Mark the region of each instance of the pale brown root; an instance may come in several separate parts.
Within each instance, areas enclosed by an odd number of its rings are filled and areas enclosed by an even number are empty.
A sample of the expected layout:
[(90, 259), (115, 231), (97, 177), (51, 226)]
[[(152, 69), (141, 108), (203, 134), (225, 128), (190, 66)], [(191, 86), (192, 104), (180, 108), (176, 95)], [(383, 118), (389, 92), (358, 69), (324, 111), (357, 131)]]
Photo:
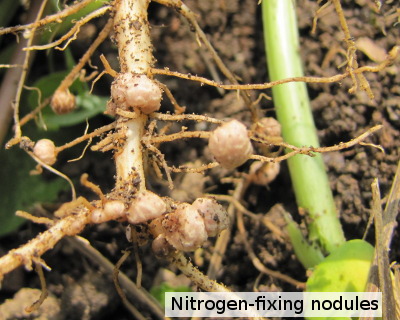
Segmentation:
[(103, 206), (107, 200), (105, 196), (99, 186), (95, 184), (88, 180), (88, 175), (87, 173), (83, 173), (80, 179), (80, 183), (84, 186), (89, 189), (93, 192), (99, 197), (102, 202)]
[(26, 115), (21, 119), (20, 120), (20, 124), (21, 128), (23, 126), (31, 120), (35, 118), (37, 114), (38, 114), (49, 104), (50, 100), (50, 98), (47, 98), (42, 102), (32, 111)]
[(0, 258), (0, 281), (5, 275), (23, 264), (27, 270), (32, 270), (32, 261), (37, 258), (42, 256), (47, 251), (51, 249), (65, 236), (79, 234), (88, 222), (88, 214), (87, 210), (82, 209), (79, 213), (65, 217), (65, 218), (54, 223), (54, 225), (30, 241), (20, 248), (11, 250), (5, 255)]
[(348, 77), (348, 73), (339, 74), (334, 76), (328, 77), (296, 77), (288, 78), (270, 82), (259, 84), (224, 84), (213, 81), (203, 77), (187, 74), (179, 73), (181, 72), (171, 71), (167, 68), (162, 69), (158, 69), (152, 68), (151, 71), (154, 74), (159, 74), (177, 77), (188, 80), (195, 81), (212, 86), (222, 88), (228, 90), (257, 90), (268, 89), (281, 84), (293, 82), (320, 83), (331, 83), (338, 82)]
[(102, 53), (100, 56), (100, 60), (102, 61), (105, 71), (104, 69), (93, 81), (91, 85), (91, 88), (89, 92), (92, 93), (94, 86), (99, 79), (105, 74), (108, 74), (114, 78), (117, 77), (118, 73), (114, 70), (111, 67), (106, 58)]
[(62, 146), (56, 148), (56, 152), (58, 153), (64, 150), (72, 147), (86, 140), (91, 139), (115, 128), (116, 127), (116, 123), (114, 122), (112, 123), (107, 125), (99, 128), (88, 134), (86, 134)]
[(139, 115), (137, 112), (133, 112), (125, 110), (118, 108), (116, 108), (115, 114), (128, 119), (137, 119)]
[(355, 74), (354, 70), (358, 68), (358, 64), (356, 54), (357, 49), (355, 43), (354, 39), (351, 35), (344, 14), (340, 1), (341, 0), (331, 0), (334, 6), (339, 19), (342, 30), (345, 36), (345, 41), (347, 45), (347, 70), (349, 73), (353, 83), (353, 86), (349, 90), (350, 93), (355, 93), (359, 86), (364, 91), (365, 91), (371, 100), (375, 98), (370, 87), (369, 83), (363, 74), (364, 73), (359, 73)]
[(174, 108), (176, 116), (177, 115), (179, 115), (185, 112), (186, 108), (187, 107), (181, 107), (176, 100), (172, 93), (167, 86), (158, 81), (157, 82), (161, 88), (165, 93), (170, 101)]
[(84, 148), (80, 156), (76, 158), (70, 159), (66, 162), (75, 162), (81, 160), (84, 156), (88, 147), (89, 147), (92, 141), (92, 138), (90, 138)]
[(210, 279), (200, 271), (186, 258), (182, 252), (176, 251), (169, 259), (172, 264), (176, 266), (179, 270), (195, 283), (198, 287), (208, 292), (231, 292), (228, 288), (221, 284), (215, 281)]
[(265, 266), (256, 255), (250, 244), (247, 239), (247, 234), (244, 223), (243, 219), (243, 215), (241, 211), (238, 211), (237, 216), (237, 223), (238, 229), (242, 237), (243, 244), (244, 244), (247, 252), (254, 266), (257, 270), (270, 276), (286, 282), (291, 284), (298, 288), (305, 289), (305, 283), (301, 282), (281, 273), (277, 271), (272, 270), (266, 267)]
[(147, 10), (150, 0), (117, 0), (114, 4), (115, 11), (114, 22), (114, 26), (115, 40), (118, 47), (121, 71), (122, 73), (131, 72), (139, 74), (147, 74), (154, 61), (153, 53), (153, 48), (151, 41), (147, 14)]
[[(143, 288), (139, 289), (131, 280), (127, 275), (120, 271), (119, 272), (118, 280), (121, 286), (125, 291), (128, 296), (136, 301), (142, 305), (146, 306), (150, 311), (156, 319), (164, 319), (163, 311), (160, 306), (154, 298)], [(83, 255), (89, 259), (94, 263), (99, 266), (102, 271), (106, 274), (112, 274), (115, 268), (115, 266), (96, 249), (90, 245), (89, 241), (79, 236), (77, 236), (64, 239), (71, 245), (71, 246), (77, 250)]]
[[(173, 115), (178, 116), (182, 116), (186, 109), (186, 107), (181, 107), (176, 100), (172, 93), (167, 86), (158, 81), (157, 82), (158, 84), (167, 96), (172, 104), (174, 108), (175, 114)], [(167, 123), (159, 132), (159, 134), (162, 135), (166, 134), (170, 129), (172, 125), (172, 123)], [(163, 115), (165, 115), (161, 113), (156, 113), (162, 116)], [(158, 147), (159, 143), (154, 145)], [(151, 117), (154, 113), (150, 115)], [(156, 125), (155, 123), (154, 126)]]
[[(22, 136), (22, 130), (21, 132), (19, 109), (21, 96), (23, 87), (27, 76), (29, 64), (30, 56), (31, 56), (29, 52), (27, 52), (24, 57), (22, 70), (20, 76), (18, 80), (17, 91), (16, 89), (15, 97), (12, 103), (13, 108), (14, 130), (14, 138), (9, 141), (6, 145), (6, 148), (9, 148), (14, 145), (19, 143)], [(44, 10), (47, 3), (47, 0), (43, 1), (37, 13), (36, 20), (34, 21), (38, 21), (42, 15)], [(36, 28), (33, 28), (26, 43), (27, 47), (33, 44), (35, 33)], [(1, 30), (0, 33), (1, 36)]]
[[(219, 271), (222, 267), (222, 262), (230, 240), (231, 236), (231, 227), (229, 229), (222, 231), (217, 239), (207, 272), (207, 276), (215, 280)], [(243, 182), (243, 179), (240, 179), (237, 183), (234, 191), (232, 197), (234, 199), (238, 202), (244, 192), (246, 187)], [(232, 226), (235, 220), (235, 205), (231, 201), (227, 210)]]
[(240, 202), (240, 201), (233, 196), (228, 195), (210, 194), (205, 194), (205, 196), (209, 196), (221, 201), (226, 201), (233, 205), (235, 208), (235, 209), (252, 218), (256, 220), (260, 220), (260, 218), (254, 213), (245, 208)]
[[(369, 136), (383, 127), (382, 125), (378, 125), (371, 128), (359, 136), (353, 139), (348, 142), (343, 142), (333, 146), (325, 147), (320, 147), (316, 148), (312, 147), (297, 147), (284, 143), (274, 143), (274, 145), (281, 146), (294, 150), (284, 155), (276, 157), (266, 157), (258, 155), (252, 155), (248, 158), (265, 162), (279, 162), (287, 159), (297, 154), (303, 154), (312, 156), (313, 153), (323, 153), (337, 151), (349, 148), (361, 143), (365, 139)], [(254, 138), (255, 141), (266, 142), (261, 139), (258, 139)]]
[[(293, 77), (265, 83), (257, 84), (248, 84), (228, 85), (216, 82), (203, 77), (180, 73), (181, 72), (171, 71), (167, 68), (161, 69), (152, 68), (151, 70), (152, 74), (159, 74), (172, 76), (188, 80), (196, 81), (204, 84), (229, 90), (259, 90), (268, 89), (281, 84), (293, 82), (318, 83), (333, 83), (341, 81), (349, 76), (349, 72), (347, 72), (329, 77)], [(388, 66), (392, 64), (399, 55), (400, 50), (400, 46), (394, 46), (389, 53), (385, 60), (376, 66), (365, 66), (354, 69), (352, 73), (357, 74), (367, 72), (380, 72)]]
[(182, 131), (180, 132), (163, 136), (159, 136), (146, 138), (150, 143), (154, 144), (164, 142), (169, 142), (180, 139), (191, 138), (198, 138), (207, 139), (209, 138), (211, 133), (210, 132), (200, 131)]
[(38, 224), (44, 224), (50, 226), (54, 225), (55, 221), (46, 217), (37, 217), (25, 211), (19, 210), (17, 211), (16, 212), (16, 216), (18, 216)]
[[(375, 231), (375, 242), (376, 240), (373, 264), (377, 267), (377, 273), (379, 281), (379, 289), (382, 293), (383, 305), (382, 312), (382, 316), (385, 320), (391, 318), (396, 312), (395, 296), (393, 290), (388, 253), (390, 249), (385, 242), (385, 228), (383, 220), (383, 212), (381, 204), (381, 198), (378, 180), (376, 177), (371, 185), (372, 193), (372, 209), (374, 217)], [(371, 269), (370, 272), (374, 272)]]
[(52, 22), (60, 21), (64, 18), (69, 16), (77, 12), (92, 2), (94, 0), (84, 0), (79, 2), (74, 5), (70, 6), (59, 12), (52, 15), (47, 16), (44, 18), (28, 24), (5, 28), (0, 28), (0, 35), (11, 33), (16, 33), (16, 32), (28, 29), (34, 29), (39, 28), (48, 24)]
[(157, 148), (153, 145), (152, 144), (145, 141), (144, 143), (146, 147), (149, 151), (153, 152), (155, 156), (160, 162), (166, 174), (169, 187), (172, 190), (174, 187), (173, 181), (171, 177), (171, 169), (166, 162), (164, 154)]
[(101, 60), (105, 69), (105, 72), (110, 75), (114, 78), (119, 74), (114, 70), (111, 67), (109, 63), (103, 54), (100, 55), (100, 60)]
[(24, 65), (16, 64), (0, 64), (0, 68), (8, 69), (11, 68), (22, 68), (23, 66)]
[(28, 313), (34, 312), (34, 311), (38, 310), (48, 295), (48, 291), (47, 289), (46, 282), (41, 264), (35, 262), (35, 269), (39, 277), (41, 286), (41, 294), (38, 300), (36, 301), (31, 305), (25, 308), (25, 311)]
[(321, 15), (322, 11), (323, 11), (332, 3), (329, 1), (323, 5), (316, 11), (314, 15), (312, 27), (311, 34), (315, 34), (318, 20), (320, 15)]
[(71, 188), (72, 200), (75, 200), (76, 198), (76, 193), (75, 188), (70, 178), (61, 172), (57, 170), (51, 166), (45, 163), (35, 155), (34, 154), (33, 152), (25, 150), (39, 165), (45, 168), (51, 172), (62, 178), (68, 182)]
[(178, 172), (197, 173), (201, 173), (208, 170), (216, 167), (220, 165), (219, 164), (218, 162), (210, 162), (212, 163), (205, 164), (199, 167), (194, 168), (185, 166), (184, 165), (177, 167), (179, 168), (173, 167), (172, 166), (171, 171), (174, 172)]
[(98, 47), (108, 36), (112, 29), (113, 25), (113, 19), (110, 18), (106, 24), (100, 32), (98, 36), (85, 53), (80, 59), (79, 61), (70, 72), (63, 80), (59, 86), (56, 91), (60, 90), (61, 92), (67, 90), (78, 76), (81, 70), (89, 60), (95, 51)]
[[(212, 79), (217, 82), (222, 82), (221, 77), (217, 70), (216, 66), (213, 63), (210, 58), (202, 47), (201, 45), (198, 49), (200, 56), (203, 60), (210, 74)], [(217, 88), (218, 91), (221, 96), (224, 96), (225, 92), (225, 90), (221, 88)], [(252, 101), (252, 106), (256, 106), (258, 104), (253, 102)]]
[(150, 118), (157, 119), (155, 120), (170, 121), (177, 121), (192, 120), (198, 122), (202, 122), (202, 121), (211, 123), (220, 124), (224, 123), (224, 121), (210, 117), (202, 115), (190, 114), (172, 114), (174, 115), (159, 113), (154, 113), (150, 115)]
[(118, 133), (113, 133), (108, 135), (101, 140), (95, 145), (94, 144), (91, 148), (92, 151), (97, 151), (104, 152), (112, 150), (116, 148), (115, 144), (114, 146), (115, 137), (118, 136)]
[(143, 286), (141, 286), (143, 270), (142, 262), (140, 258), (137, 233), (134, 228), (131, 228), (131, 239), (133, 243), (134, 254), (136, 263), (137, 271), (136, 281), (136, 285), (139, 289)]
[[(76, 158), (70, 159), (69, 158), (68, 162), (73, 162), (78, 161), (83, 158), (85, 154), (87, 149), (90, 145), (93, 139), (91, 138), (89, 138), (87, 143), (82, 152), (80, 156)], [(87, 118), (86, 120), (86, 127), (84, 133), (84, 135), (86, 135), (89, 129), (89, 123)]]
[[(43, 106), (41, 103), (42, 97), (42, 93), (40, 89), (35, 87), (29, 87), (25, 85), (24, 84), (24, 89), (29, 90), (36, 91), (38, 95), (37, 103), (38, 107), (37, 107), (31, 112), (27, 115), (20, 119), (20, 127), (22, 127), (26, 122), (23, 121), (28, 121), (33, 118), (34, 115), (39, 114), (39, 119), (42, 123), (43, 126), (46, 131), (48, 129), (43, 121), (40, 111), (47, 105), (47, 104)], [(51, 100), (50, 99), (46, 99), (47, 103)]]
[(130, 303), (121, 287), (119, 283), (118, 274), (119, 276), (119, 270), (124, 261), (127, 259), (130, 254), (130, 251), (125, 251), (123, 255), (116, 264), (113, 271), (113, 280), (116, 290), (122, 301), (124, 305), (132, 314), (136, 319), (142, 320), (146, 320), (146, 318), (137, 310), (135, 306)]
[(44, 45), (39, 45), (27, 47), (24, 49), (25, 51), (38, 50), (44, 50), (52, 48), (58, 45), (67, 40), (68, 40), (66, 44), (61, 48), (57, 47), (55, 48), (62, 51), (73, 41), (77, 39), (77, 36), (80, 31), (80, 28), (91, 20), (100, 16), (104, 14), (111, 9), (111, 6), (106, 6), (98, 9), (92, 12), (75, 23), (73, 27), (65, 34), (59, 39), (51, 43)]

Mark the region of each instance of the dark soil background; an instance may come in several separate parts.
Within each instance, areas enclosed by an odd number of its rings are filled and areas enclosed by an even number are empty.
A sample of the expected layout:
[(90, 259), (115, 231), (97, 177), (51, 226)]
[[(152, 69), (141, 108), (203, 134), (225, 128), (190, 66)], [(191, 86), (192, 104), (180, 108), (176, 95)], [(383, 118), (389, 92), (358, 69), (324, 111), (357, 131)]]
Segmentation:
[[(376, 99), (372, 101), (363, 93), (349, 94), (350, 81), (327, 85), (309, 84), (309, 92), (322, 147), (352, 139), (376, 124), (383, 124), (384, 128), (367, 141), (383, 146), (385, 153), (368, 146), (357, 146), (349, 150), (324, 155), (336, 203), (347, 239), (362, 238), (370, 213), (371, 181), (378, 177), (383, 199), (388, 194), (399, 159), (400, 95), (400, 67), (398, 62), (380, 73), (366, 74)], [(197, 14), (201, 26), (227, 66), (245, 83), (260, 83), (268, 81), (262, 30), (261, 9), (256, 0), (187, 0), (186, 4)], [(106, 319), (112, 315), (113, 319), (131, 319), (132, 315), (126, 311), (115, 291), (110, 274), (105, 273), (89, 259), (84, 257), (63, 240), (57, 247), (43, 257), (53, 271), (45, 273), (49, 291), (55, 297), (54, 304), (59, 306), (64, 319)], [(280, 238), (263, 224), (261, 219), (265, 214), (278, 228), (282, 228), (282, 218), (269, 209), (280, 202), (300, 222), (286, 164), (282, 164), (279, 177), (267, 187), (250, 186), (243, 199), (247, 208), (260, 216), (259, 221), (245, 217), (248, 239), (259, 258), (267, 267), (302, 281), (306, 281), (306, 272), (296, 258), (289, 242)], [(210, 57), (204, 48), (199, 47), (189, 26), (175, 11), (157, 4), (151, 4), (149, 13), (155, 50), (156, 66), (211, 78), (215, 77)], [(337, 16), (332, 6), (324, 11), (318, 22), (316, 34), (311, 35), (312, 21), (318, 6), (314, 0), (298, 0), (297, 4), (305, 75), (330, 76), (339, 73), (338, 69), (345, 61), (345, 45)], [(359, 46), (358, 61), (361, 66), (377, 64), (384, 52), (399, 44), (398, 1), (387, 1), (378, 13), (373, 0), (347, 0), (342, 2), (351, 33)], [(250, 114), (235, 92), (223, 92), (185, 80), (168, 77), (158, 77), (172, 92), (180, 105), (186, 106), (186, 113), (208, 114), (221, 119), (232, 117), (242, 120), (250, 127)], [(280, 291), (297, 291), (292, 285), (259, 273), (250, 260), (234, 224), (231, 239), (217, 279), (237, 291), (269, 290)], [(151, 189), (189, 202), (204, 192), (229, 194), (233, 184), (222, 183), (220, 178), (230, 175), (238, 177), (248, 171), (250, 164), (245, 164), (234, 174), (218, 169), (209, 170), (204, 177), (189, 178), (182, 175), (174, 175), (176, 188), (171, 194), (165, 183), (149, 173)], [(125, 237), (125, 226), (117, 223), (88, 227), (82, 235), (105, 256), (114, 263), (122, 256), (121, 251), (130, 246)], [(60, 164), (60, 170), (72, 177), (79, 177), (84, 171), (107, 192), (113, 187), (113, 169), (111, 154), (88, 153), (84, 159), (76, 163)], [(192, 140), (171, 143), (161, 147), (169, 164), (204, 163), (211, 161), (204, 141)], [(0, 299), (10, 298), (22, 287), (40, 288), (38, 277), (20, 268), (4, 279)], [(142, 285), (150, 290), (160, 269), (168, 267), (167, 263), (153, 257), (149, 244), (139, 248), (144, 271)], [(1, 239), (0, 253), (4, 253), (32, 238), (43, 228), (29, 223), (13, 234)], [(77, 59), (81, 55), (104, 21), (100, 18), (98, 23), (86, 26), (82, 37), (72, 44), (73, 52)], [(213, 250), (213, 240), (192, 258), (205, 273)], [(117, 53), (114, 46), (107, 42), (102, 45), (92, 63), (99, 65), (98, 55), (103, 52), (114, 68), (118, 68)], [(136, 278), (136, 262), (131, 256), (120, 269), (132, 279)], [(398, 231), (395, 232), (389, 259), (396, 261), (400, 256)], [(103, 78), (95, 89), (98, 94), (107, 95), (111, 79)], [(274, 116), (273, 102), (264, 100), (259, 104), (266, 116)], [(184, 123), (189, 129), (206, 130), (210, 128), (207, 124)], [(90, 121), (96, 126), (110, 122), (109, 118), (100, 116)], [(133, 305), (150, 318), (148, 311), (133, 300)], [(164, 99), (164, 110), (172, 110), (168, 100)], [(90, 198), (92, 194), (82, 188), (78, 192)], [(60, 204), (69, 198), (68, 193), (60, 195)], [(366, 236), (374, 244), (373, 229)], [(33, 67), (31, 76), (41, 72), (40, 68)], [(45, 209), (50, 211), (56, 207), (47, 205)], [(53, 315), (39, 319), (57, 319)], [(257, 98), (258, 92), (252, 92), (252, 98)]]

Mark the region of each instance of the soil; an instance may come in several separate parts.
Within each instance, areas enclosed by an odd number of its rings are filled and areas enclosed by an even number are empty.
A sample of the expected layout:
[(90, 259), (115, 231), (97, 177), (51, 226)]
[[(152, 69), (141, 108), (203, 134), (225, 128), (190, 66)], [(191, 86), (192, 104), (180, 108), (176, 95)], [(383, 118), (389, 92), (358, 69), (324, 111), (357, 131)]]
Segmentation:
[[(366, 75), (376, 99), (371, 101), (364, 93), (349, 94), (350, 81), (327, 85), (313, 84), (308, 86), (321, 146), (328, 146), (352, 139), (376, 124), (383, 124), (384, 128), (367, 141), (384, 147), (385, 153), (371, 146), (357, 146), (349, 150), (325, 154), (324, 157), (341, 222), (347, 239), (362, 238), (365, 233), (371, 205), (371, 182), (378, 177), (384, 203), (391, 186), (399, 159), (400, 141), (400, 66), (398, 63), (381, 72)], [(262, 32), (261, 9), (254, 0), (206, 0), (202, 1), (186, 0), (186, 4), (196, 13), (201, 26), (227, 66), (245, 83), (260, 83), (268, 81)], [(114, 319), (131, 319), (132, 315), (124, 307), (112, 284), (112, 274), (105, 272), (89, 259), (83, 256), (66, 241), (63, 241), (43, 258), (53, 271), (46, 273), (47, 286), (52, 296), (58, 298), (64, 319), (106, 319), (111, 313)], [(248, 240), (257, 256), (265, 266), (300, 281), (306, 281), (306, 272), (294, 255), (292, 247), (286, 237), (267, 227), (261, 218), (265, 217), (280, 231), (283, 226), (282, 217), (274, 210), (276, 204), (282, 204), (299, 222), (301, 218), (298, 213), (287, 167), (283, 162), (279, 176), (266, 187), (250, 185), (242, 200), (246, 207), (257, 215), (258, 219), (244, 216)], [(184, 20), (175, 11), (157, 4), (151, 4), (149, 15), (155, 47), (156, 66), (215, 79), (211, 58), (204, 48), (199, 48), (194, 34)], [(339, 73), (338, 67), (345, 63), (343, 34), (333, 7), (327, 8), (320, 16), (315, 34), (311, 33), (313, 17), (318, 7), (315, 0), (298, 0), (297, 4), (301, 39), (301, 51), (306, 75), (329, 76)], [(359, 45), (358, 58), (359, 65), (370, 65), (375, 63), (398, 42), (400, 24), (396, 20), (395, 9), (400, 7), (395, 1), (387, 1), (378, 13), (372, 0), (346, 0), (342, 2), (351, 33)], [(192, 82), (170, 77), (158, 77), (172, 92), (180, 105), (185, 106), (187, 113), (208, 114), (220, 119), (234, 117), (243, 121), (250, 127), (250, 114), (235, 92), (224, 92)], [(252, 264), (236, 226), (233, 225), (229, 244), (217, 279), (237, 291), (269, 290), (278, 291), (297, 291), (293, 285), (260, 273)], [(244, 164), (235, 174), (219, 169), (210, 170), (205, 176), (180, 174), (174, 176), (175, 186), (172, 196), (183, 201), (191, 201), (202, 193), (229, 194), (234, 186), (220, 178), (243, 176), (249, 169), (249, 164)], [(82, 235), (107, 258), (115, 264), (121, 256), (121, 251), (130, 246), (125, 237), (125, 226), (116, 222), (86, 228)], [(84, 171), (106, 191), (112, 189), (113, 165), (110, 154), (100, 155), (89, 152), (83, 161), (61, 165), (66, 174), (76, 178)], [(163, 145), (161, 149), (170, 165), (197, 164), (211, 161), (204, 141), (194, 139)], [(21, 287), (40, 288), (39, 279), (35, 274), (18, 269), (6, 277), (2, 285), (1, 299), (11, 298)], [(152, 255), (150, 247), (147, 243), (139, 249), (143, 268), (142, 286), (149, 290), (161, 268), (168, 268), (168, 264)], [(1, 239), (0, 252), (4, 253), (32, 238), (42, 227), (28, 223), (12, 234)], [(206, 273), (215, 240), (211, 240), (201, 251), (191, 257)], [(171, 195), (165, 182), (150, 174), (150, 187), (163, 195)], [(120, 269), (132, 279), (136, 278), (136, 263), (132, 254)], [(106, 42), (99, 51), (105, 54), (113, 67), (117, 69), (116, 50)], [(393, 239), (390, 262), (400, 259), (398, 230)], [(82, 54), (89, 39), (78, 39), (72, 46), (75, 56)], [(274, 117), (273, 101), (262, 100), (260, 104), (263, 114)], [(95, 89), (100, 94), (107, 95), (111, 79), (103, 79)], [(208, 124), (183, 123), (191, 129), (202, 130), (211, 129)], [(109, 118), (101, 116), (91, 121), (97, 124), (110, 122)], [(146, 317), (152, 317), (149, 311), (132, 301)], [(373, 228), (367, 232), (367, 240), (374, 244)], [(173, 110), (165, 98), (163, 109)], [(87, 190), (79, 189), (80, 194), (93, 197)], [(60, 203), (67, 199), (69, 195), (61, 194)], [(252, 98), (256, 99), (258, 93), (252, 92)], [(96, 56), (92, 63), (99, 62)], [(178, 125), (171, 130), (180, 130)]]

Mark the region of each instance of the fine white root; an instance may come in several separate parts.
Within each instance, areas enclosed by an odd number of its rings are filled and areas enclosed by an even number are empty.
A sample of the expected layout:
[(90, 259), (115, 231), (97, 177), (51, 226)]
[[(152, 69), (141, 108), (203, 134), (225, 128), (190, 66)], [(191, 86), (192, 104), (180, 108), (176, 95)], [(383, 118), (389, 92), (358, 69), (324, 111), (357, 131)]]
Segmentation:
[(124, 134), (126, 140), (122, 150), (115, 156), (117, 175), (117, 179), (116, 184), (117, 188), (122, 184), (130, 180), (133, 172), (135, 172), (140, 178), (139, 190), (145, 190), (145, 177), (143, 163), (143, 157), (141, 139), (144, 133), (144, 128), (147, 118), (145, 115), (140, 115), (138, 118), (120, 123), (121, 127), (120, 132)]
[[(153, 63), (152, 47), (147, 17), (147, 11), (149, 0), (119, 0), (115, 2), (114, 34), (115, 40), (118, 46), (121, 73), (129, 73), (146, 75)], [(124, 135), (126, 139), (121, 151), (115, 157), (117, 172), (117, 188), (132, 189), (132, 186), (126, 186), (125, 183), (132, 179), (133, 173), (140, 178), (139, 190), (145, 190), (145, 176), (143, 166), (143, 157), (141, 140), (144, 134), (144, 128), (147, 121), (147, 116), (135, 110), (139, 115), (133, 119), (127, 119), (121, 116), (117, 119), (119, 130)]]
[(115, 41), (118, 47), (119, 53), (121, 72), (128, 72), (140, 74), (147, 74), (154, 61), (152, 53), (153, 49), (151, 42), (148, 19), (147, 18), (147, 10), (150, 0), (117, 0), (115, 5), (116, 7), (114, 22)]

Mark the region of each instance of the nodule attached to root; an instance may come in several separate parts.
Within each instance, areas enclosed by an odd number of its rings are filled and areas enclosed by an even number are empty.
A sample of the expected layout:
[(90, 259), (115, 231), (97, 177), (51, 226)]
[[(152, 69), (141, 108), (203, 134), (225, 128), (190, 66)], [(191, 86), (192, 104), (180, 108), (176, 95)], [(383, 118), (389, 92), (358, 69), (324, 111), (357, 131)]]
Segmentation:
[[(124, 109), (132, 109), (136, 108), (146, 115), (159, 110), (161, 105), (162, 91), (155, 81), (149, 79), (145, 74), (121, 73), (116, 78), (112, 84), (111, 89), (111, 95), (114, 106)], [(108, 110), (108, 113), (113, 114), (114, 110)]]
[(196, 208), (202, 217), (203, 217), (205, 226), (208, 236), (213, 237), (217, 235), (223, 230), (229, 227), (229, 217), (227, 212), (223, 206), (218, 203), (215, 199), (209, 198), (198, 198), (193, 202), (192, 206)]
[(142, 223), (156, 218), (160, 216), (165, 213), (166, 209), (166, 205), (162, 198), (152, 192), (146, 190), (138, 193), (136, 197), (132, 202), (127, 211), (127, 219), (129, 223), (134, 224)]
[(253, 152), (253, 148), (245, 125), (236, 120), (232, 120), (226, 123), (225, 123), (212, 132), (209, 142), (209, 148), (216, 160), (223, 167), (227, 169), (233, 169), (243, 164)]
[(281, 130), (281, 126), (279, 122), (274, 118), (270, 117), (265, 117), (261, 119), (253, 126), (253, 128), (254, 132), (258, 135), (262, 137), (281, 137), (282, 133)]
[(153, 240), (152, 245), (152, 249), (156, 256), (160, 258), (164, 258), (169, 256), (171, 253), (175, 251), (175, 248), (169, 243), (168, 242), (163, 234), (160, 234)]
[(250, 167), (250, 171), (249, 171), (252, 183), (262, 186), (266, 186), (276, 179), (280, 171), (280, 163), (278, 162), (274, 162), (264, 163), (260, 161), (254, 161)]
[(41, 139), (36, 142), (34, 146), (33, 151), (34, 155), (37, 157), (46, 164), (48, 165), (52, 165), (56, 162), (57, 158), (56, 148), (54, 142), (48, 139)]
[(185, 251), (193, 251), (200, 247), (208, 238), (203, 218), (196, 208), (191, 205), (186, 203), (181, 203), (176, 210), (166, 215), (162, 222), (162, 227), (166, 238), (169, 243), (178, 250)]
[(96, 224), (112, 220), (120, 220), (125, 218), (125, 206), (123, 202), (118, 200), (112, 200), (105, 203), (104, 208), (100, 209), (96, 209), (91, 212), (90, 219), (92, 223), (96, 223)]
[(53, 111), (57, 114), (64, 114), (72, 112), (75, 108), (76, 106), (76, 99), (74, 95), (67, 89), (66, 90), (60, 89), (59, 89), (55, 91), (51, 100), (51, 107)]

